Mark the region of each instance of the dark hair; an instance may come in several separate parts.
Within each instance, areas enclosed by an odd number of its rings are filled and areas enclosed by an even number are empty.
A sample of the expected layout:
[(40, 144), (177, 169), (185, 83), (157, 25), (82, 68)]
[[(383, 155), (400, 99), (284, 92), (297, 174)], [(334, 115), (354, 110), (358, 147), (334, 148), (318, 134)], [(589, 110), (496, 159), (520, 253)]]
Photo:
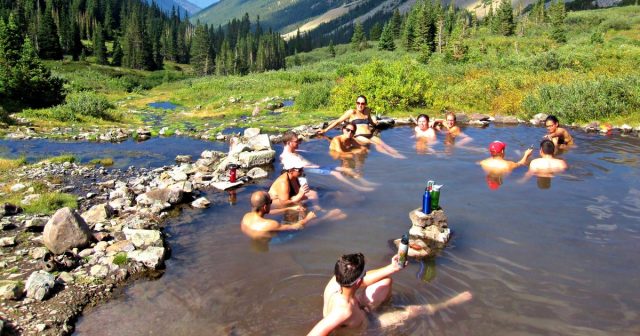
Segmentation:
[(557, 117), (553, 115), (549, 115), (545, 120), (545, 124), (547, 121), (551, 121), (555, 124), (558, 124), (559, 122), (558, 118)]
[(426, 120), (428, 124), (429, 120), (429, 116), (425, 114), (422, 114), (418, 115), (418, 116), (416, 120), (416, 123), (420, 118), (424, 117)]
[(345, 122), (342, 127), (343, 131), (347, 126), (351, 125), (355, 131), (357, 129), (357, 125), (356, 125), (355, 121), (351, 121), (349, 122)]
[(336, 263), (334, 269), (336, 280), (341, 286), (346, 287), (352, 286), (364, 272), (365, 262), (364, 255), (361, 253), (351, 254), (343, 255)]
[(287, 131), (283, 134), (282, 138), (282, 142), (283, 140), (284, 144), (288, 143), (289, 141), (293, 141), (294, 139), (298, 139), (298, 135), (295, 132), (291, 131)]
[(363, 98), (365, 101), (366, 104), (367, 102), (367, 98), (363, 95), (359, 95), (356, 100), (361, 99), (359, 98)]
[(544, 154), (550, 155), (554, 154), (555, 150), (555, 146), (553, 142), (551, 140), (545, 139), (540, 143), (540, 148)]
[(250, 202), (252, 207), (253, 211), (257, 211), (265, 205), (267, 204), (271, 204), (271, 200), (270, 196), (267, 192), (263, 191), (255, 191), (251, 196)]

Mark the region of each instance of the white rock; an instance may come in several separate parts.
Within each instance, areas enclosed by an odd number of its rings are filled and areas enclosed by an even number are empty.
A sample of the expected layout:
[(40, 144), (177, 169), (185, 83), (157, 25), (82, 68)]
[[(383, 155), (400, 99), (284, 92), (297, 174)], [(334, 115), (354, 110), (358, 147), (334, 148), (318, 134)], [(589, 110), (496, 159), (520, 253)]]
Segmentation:
[[(244, 137), (249, 138), (251, 138), (255, 136), (260, 134), (261, 131), (260, 128), (246, 128), (244, 132)], [(259, 110), (258, 111), (259, 113)]]
[(15, 237), (2, 237), (4, 238), (0, 238), (0, 247), (6, 247), (15, 245)]
[(122, 230), (125, 235), (127, 240), (132, 242), (134, 246), (138, 247), (147, 246), (163, 246), (161, 235), (160, 231), (156, 230), (150, 230), (134, 229), (126, 228)]
[(155, 269), (163, 264), (164, 251), (164, 247), (158, 247), (152, 246), (142, 251), (138, 250), (129, 252), (127, 256), (131, 259), (137, 262), (141, 263), (150, 268)]
[(27, 188), (28, 187), (24, 184), (20, 183), (17, 183), (10, 187), (11, 192), (19, 192)]
[(206, 208), (210, 205), (210, 201), (206, 198), (204, 197), (200, 197), (191, 203), (192, 206), (196, 208)]
[(92, 266), (90, 270), (90, 275), (95, 277), (98, 278), (103, 279), (108, 275), (109, 269), (107, 266), (99, 264)]
[(41, 270), (32, 273), (27, 280), (25, 288), (27, 293), (26, 297), (41, 301), (47, 296), (50, 290), (54, 287), (55, 283), (55, 279), (53, 275), (47, 272)]

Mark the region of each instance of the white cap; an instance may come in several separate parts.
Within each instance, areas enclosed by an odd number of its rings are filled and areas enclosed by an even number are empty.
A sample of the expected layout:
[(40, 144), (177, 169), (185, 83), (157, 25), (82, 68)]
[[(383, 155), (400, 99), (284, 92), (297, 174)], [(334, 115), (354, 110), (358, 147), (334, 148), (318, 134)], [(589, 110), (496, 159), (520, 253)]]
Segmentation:
[(283, 164), (283, 169), (286, 170), (294, 169), (299, 168), (304, 168), (305, 164), (301, 159), (295, 156), (291, 155), (287, 155), (287, 156), (282, 158)]

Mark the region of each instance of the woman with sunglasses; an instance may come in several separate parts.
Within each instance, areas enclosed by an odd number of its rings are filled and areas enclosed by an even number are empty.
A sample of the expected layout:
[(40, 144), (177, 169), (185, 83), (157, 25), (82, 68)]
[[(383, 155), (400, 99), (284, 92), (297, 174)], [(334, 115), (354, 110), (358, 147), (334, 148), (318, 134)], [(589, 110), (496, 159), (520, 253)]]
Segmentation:
[(378, 124), (377, 120), (372, 116), (371, 111), (367, 106), (367, 100), (365, 96), (361, 95), (356, 98), (356, 108), (348, 110), (339, 118), (329, 124), (327, 128), (318, 131), (319, 134), (323, 134), (337, 126), (337, 125), (346, 121), (351, 122), (356, 126), (355, 136), (354, 138), (360, 145), (367, 145), (373, 143), (377, 150), (384, 154), (397, 158), (405, 158), (405, 156), (401, 154), (396, 150), (383, 142), (380, 137), (373, 135), (373, 130)]
[(354, 122), (350, 122), (342, 128), (343, 134), (337, 136), (332, 139), (329, 148), (330, 152), (340, 154), (337, 156), (348, 156), (351, 154), (358, 153), (366, 151), (366, 147), (359, 144), (354, 138), (356, 130), (356, 125)]

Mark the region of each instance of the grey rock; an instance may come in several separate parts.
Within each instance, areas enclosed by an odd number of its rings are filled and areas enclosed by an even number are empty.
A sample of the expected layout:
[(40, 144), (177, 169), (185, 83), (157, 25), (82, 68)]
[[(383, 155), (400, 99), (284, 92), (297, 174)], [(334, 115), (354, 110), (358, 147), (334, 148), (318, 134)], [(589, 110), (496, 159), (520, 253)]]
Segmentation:
[(99, 279), (103, 279), (106, 278), (109, 272), (109, 268), (107, 266), (98, 264), (91, 267), (89, 274), (94, 277)]
[(4, 238), (0, 238), (0, 247), (5, 247), (14, 246), (15, 244), (15, 238), (17, 237), (2, 237)]
[(47, 296), (55, 284), (55, 279), (53, 275), (47, 272), (43, 271), (36, 271), (31, 274), (28, 279), (25, 286), (26, 294), (27, 297), (40, 301), (44, 300)]
[(42, 259), (45, 255), (45, 254), (49, 252), (45, 247), (34, 247), (36, 248), (32, 248), (29, 252), (29, 256), (33, 259), (37, 259), (36, 260)]
[(208, 199), (204, 197), (200, 197), (192, 202), (191, 205), (196, 208), (207, 208), (211, 204), (209, 200)]
[(57, 280), (60, 282), (64, 284), (73, 284), (75, 280), (75, 278), (73, 274), (68, 272), (62, 272), (58, 275)]
[(180, 181), (169, 186), (169, 189), (180, 190), (183, 194), (186, 193), (188, 194), (193, 192), (193, 185), (191, 182), (187, 181)]
[(226, 156), (226, 153), (218, 151), (212, 151), (206, 150), (201, 153), (201, 158), (206, 159), (208, 159), (216, 161)]
[(513, 116), (504, 116), (498, 115), (493, 118), (493, 122), (497, 123), (508, 124), (516, 124), (520, 122), (520, 121), (517, 117)]
[(79, 257), (84, 258), (89, 256), (93, 254), (94, 252), (94, 250), (90, 248), (85, 249), (81, 250), (78, 254)]
[(151, 246), (163, 246), (163, 244), (161, 236), (161, 232), (157, 230), (150, 230), (134, 229), (124, 228), (123, 231), (128, 241), (132, 242), (134, 246), (138, 247)]
[(94, 251), (106, 251), (107, 247), (109, 246), (108, 242), (104, 241), (99, 241), (94, 247)]
[(192, 162), (192, 156), (190, 155), (177, 155), (175, 159), (176, 163), (188, 163)]
[(9, 300), (18, 300), (22, 296), (23, 292), (23, 288), (21, 282), (17, 281), (7, 280), (0, 280), (0, 299)]
[(259, 167), (253, 167), (246, 175), (253, 179), (259, 179), (268, 177), (268, 172), (263, 169)]
[(271, 148), (271, 142), (268, 135), (266, 134), (260, 134), (253, 137), (248, 140), (248, 144), (253, 151), (268, 150), (272, 149)]
[(81, 215), (85, 222), (90, 224), (94, 224), (105, 221), (110, 218), (114, 215), (114, 210), (109, 204), (105, 203), (103, 204), (98, 204), (93, 206), (88, 210)]
[(530, 121), (531, 124), (535, 125), (539, 125), (543, 123), (548, 116), (548, 115), (543, 113), (539, 113), (535, 115), (534, 115)]
[(176, 168), (176, 169), (169, 171), (168, 173), (171, 178), (172, 179), (177, 182), (182, 181), (186, 181), (188, 178), (187, 174), (181, 170)]
[(239, 154), (239, 162), (242, 168), (250, 168), (258, 166), (261, 166), (269, 164), (274, 161), (276, 153), (274, 150), (268, 149), (270, 150), (266, 150), (247, 152), (243, 152)]
[(90, 230), (84, 220), (75, 210), (65, 207), (57, 211), (46, 224), (43, 233), (43, 241), (46, 247), (55, 254), (60, 254), (75, 247), (83, 247), (89, 244), (93, 238)]
[(48, 324), (41, 323), (40, 324), (36, 324), (35, 329), (36, 327), (36, 331), (40, 332), (40, 333), (44, 331), (45, 329), (46, 331), (47, 325)]
[(135, 245), (134, 247), (133, 243), (128, 240), (121, 240), (114, 243), (106, 249), (107, 253), (116, 252), (130, 252), (135, 250)]
[(150, 268), (155, 269), (163, 265), (164, 259), (163, 259), (165, 251), (163, 247), (158, 247), (152, 246), (142, 251), (137, 250), (129, 253), (127, 256), (131, 259), (137, 262), (141, 263)]
[(28, 219), (25, 222), (25, 229), (29, 231), (42, 231), (44, 228), (46, 224), (49, 219), (48, 217), (36, 217)]
[(19, 192), (24, 190), (28, 187), (24, 184), (20, 183), (15, 183), (17, 184), (12, 185), (10, 189), (12, 193), (13, 192)]
[(183, 193), (180, 189), (161, 188), (159, 189), (154, 189), (136, 197), (136, 203), (147, 206), (151, 206), (155, 203), (162, 203), (177, 204), (183, 199)]
[(417, 209), (411, 212), (410, 212), (409, 216), (413, 226), (417, 226), (422, 228), (433, 225), (437, 225), (439, 227), (447, 227), (447, 217), (443, 210), (435, 210), (430, 213), (432, 214), (424, 214), (421, 209)]
[[(260, 134), (261, 130), (258, 128), (248, 128), (244, 130), (244, 137), (247, 138), (251, 138), (256, 136)], [(259, 113), (259, 110), (258, 111)]]

